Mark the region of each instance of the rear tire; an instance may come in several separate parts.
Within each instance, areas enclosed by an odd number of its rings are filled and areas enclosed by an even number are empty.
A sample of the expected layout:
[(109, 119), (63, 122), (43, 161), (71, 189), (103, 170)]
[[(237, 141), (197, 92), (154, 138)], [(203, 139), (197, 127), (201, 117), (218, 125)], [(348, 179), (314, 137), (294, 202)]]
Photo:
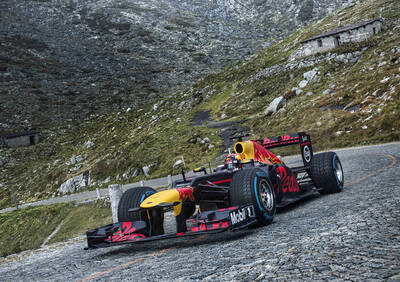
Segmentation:
[(118, 221), (122, 222), (127, 221), (145, 221), (148, 228), (147, 228), (149, 233), (151, 228), (151, 235), (160, 235), (164, 233), (163, 226), (163, 211), (160, 209), (150, 209), (150, 223), (146, 211), (134, 212), (128, 212), (129, 209), (139, 207), (142, 202), (148, 197), (156, 192), (153, 188), (149, 187), (135, 187), (129, 189), (123, 193), (118, 205)]
[(316, 187), (322, 189), (318, 191), (322, 194), (328, 194), (340, 192), (343, 190), (344, 180), (344, 176), (342, 166), (340, 161), (336, 153), (332, 152), (324, 152), (313, 156), (311, 167), (311, 171), (312, 179)]
[(273, 220), (276, 210), (276, 203), (275, 194), (271, 182), (267, 177), (266, 173), (261, 168), (251, 168), (247, 169), (243, 169), (236, 172), (233, 177), (230, 187), (230, 198), (231, 204), (237, 206), (249, 204), (254, 205), (256, 216), (260, 225), (264, 226), (270, 224)]

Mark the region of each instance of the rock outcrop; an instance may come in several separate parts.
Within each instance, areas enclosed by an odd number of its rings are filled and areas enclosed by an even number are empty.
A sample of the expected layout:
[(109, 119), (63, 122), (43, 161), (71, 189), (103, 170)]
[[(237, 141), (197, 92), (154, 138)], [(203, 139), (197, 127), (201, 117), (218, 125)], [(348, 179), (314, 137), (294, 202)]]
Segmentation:
[(285, 98), (283, 96), (279, 96), (272, 101), (264, 112), (265, 116), (266, 115), (272, 114), (276, 112), (284, 106), (286, 102)]
[(90, 185), (91, 183), (90, 173), (89, 172), (85, 172), (85, 173), (75, 176), (62, 183), (58, 190), (61, 194), (73, 193), (79, 191), (84, 188)]

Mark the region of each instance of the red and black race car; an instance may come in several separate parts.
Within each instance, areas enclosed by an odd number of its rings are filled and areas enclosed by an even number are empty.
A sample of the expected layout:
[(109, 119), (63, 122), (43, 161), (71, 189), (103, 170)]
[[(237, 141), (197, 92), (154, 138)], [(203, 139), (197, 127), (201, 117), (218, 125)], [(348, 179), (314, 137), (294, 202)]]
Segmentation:
[[(228, 155), (223, 165), (219, 166), (214, 172), (207, 172), (205, 168), (195, 169), (202, 174), (191, 178), (186, 178), (182, 170), (182, 179), (174, 182), (172, 189), (164, 190), (158, 192), (149, 187), (138, 187), (127, 190), (121, 197), (118, 208), (118, 218), (119, 222), (88, 231), (87, 236), (88, 248), (106, 247), (120, 244), (133, 243), (195, 235), (215, 232), (240, 230), (255, 225), (263, 226), (272, 223), (277, 207), (282, 207), (317, 192), (324, 194), (334, 193), (342, 191), (344, 180), (342, 165), (335, 152), (326, 152), (313, 155), (310, 136), (303, 132), (258, 140), (241, 141), (243, 136), (238, 137), (239, 141), (234, 146), (235, 154)], [(299, 145), (303, 162), (302, 166), (289, 168), (285, 163), (267, 149), (286, 146)], [(164, 213), (169, 210), (173, 210), (176, 222), (176, 231), (168, 234), (164, 233)]]

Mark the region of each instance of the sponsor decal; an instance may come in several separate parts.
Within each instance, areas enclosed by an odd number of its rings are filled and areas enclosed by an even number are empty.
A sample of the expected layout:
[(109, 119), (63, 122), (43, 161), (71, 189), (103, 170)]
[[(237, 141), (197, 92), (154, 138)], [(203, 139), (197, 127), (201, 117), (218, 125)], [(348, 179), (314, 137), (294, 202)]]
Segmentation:
[(246, 221), (250, 218), (255, 217), (254, 207), (253, 206), (249, 206), (230, 212), (230, 216), (232, 225), (233, 225)]
[(294, 135), (287, 135), (269, 138), (265, 138), (263, 141), (263, 145), (268, 147), (272, 146), (285, 144), (296, 143), (300, 140), (297, 134), (292, 134)]
[(277, 140), (272, 140), (269, 138), (265, 138), (263, 142), (264, 145), (269, 145), (275, 143), (277, 143)]
[(296, 178), (294, 174), (290, 170), (283, 166), (280, 166), (276, 168), (276, 170), (280, 177), (281, 178), (282, 190), (283, 193), (292, 192), (300, 192), (299, 186)]

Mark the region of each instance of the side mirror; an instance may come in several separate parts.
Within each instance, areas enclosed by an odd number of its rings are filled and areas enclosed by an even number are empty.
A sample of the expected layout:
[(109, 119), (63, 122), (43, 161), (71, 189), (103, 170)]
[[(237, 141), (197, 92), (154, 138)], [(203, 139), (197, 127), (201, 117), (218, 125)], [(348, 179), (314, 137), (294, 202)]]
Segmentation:
[(179, 156), (181, 157), (174, 158), (178, 160), (173, 164), (171, 174), (173, 174), (173, 170), (175, 167), (179, 167), (181, 168), (181, 172), (183, 180), (186, 182), (185, 171), (184, 173), (184, 168), (186, 168), (185, 160), (184, 160), (183, 156)]
[(196, 168), (192, 171), (195, 173), (204, 172), (204, 174), (207, 174), (205, 167), (198, 167), (200, 168)]

